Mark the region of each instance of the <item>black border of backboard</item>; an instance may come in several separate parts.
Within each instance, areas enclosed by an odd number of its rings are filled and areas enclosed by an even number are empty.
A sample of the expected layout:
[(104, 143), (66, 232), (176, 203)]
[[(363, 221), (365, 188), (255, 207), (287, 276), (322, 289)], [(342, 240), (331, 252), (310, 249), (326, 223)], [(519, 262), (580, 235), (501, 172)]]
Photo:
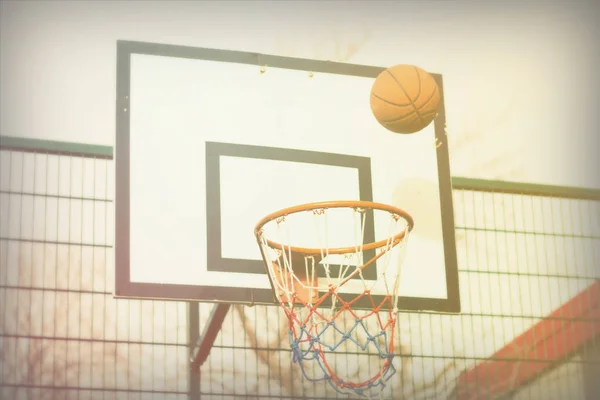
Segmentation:
[[(300, 70), (316, 73), (326, 73), (375, 78), (386, 68), (380, 67), (276, 56), (246, 52), (131, 41), (117, 41), (116, 135), (115, 162), (116, 185), (115, 192), (115, 297), (238, 303), (248, 303), (248, 298), (253, 303), (273, 304), (273, 294), (271, 290), (255, 290), (230, 287), (201, 287), (189, 285), (155, 284), (131, 282), (130, 277), (129, 262), (130, 228), (129, 224), (130, 146), (129, 136), (130, 132), (130, 63), (132, 54), (150, 55), (246, 64)], [(442, 75), (432, 74), (440, 89), (442, 100), (439, 112), (434, 121), (434, 130), (437, 142), (437, 156), (446, 270), (447, 299), (400, 297), (398, 305), (401, 310), (428, 311), (455, 313), (460, 312), (460, 302), (451, 179), (447, 141), (445, 130), (445, 113)]]

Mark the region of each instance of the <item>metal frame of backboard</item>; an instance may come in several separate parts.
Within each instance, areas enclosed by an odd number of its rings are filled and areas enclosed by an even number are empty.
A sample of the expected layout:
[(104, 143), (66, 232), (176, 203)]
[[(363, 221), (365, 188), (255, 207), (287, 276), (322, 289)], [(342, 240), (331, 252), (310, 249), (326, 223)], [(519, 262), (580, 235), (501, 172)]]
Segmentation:
[[(228, 303), (257, 304), (275, 304), (274, 294), (271, 289), (253, 289), (234, 287), (220, 287), (132, 282), (130, 278), (129, 252), (130, 238), (129, 214), (130, 208), (129, 186), (130, 182), (130, 64), (132, 55), (138, 54), (256, 65), (258, 69), (265, 65), (276, 68), (291, 69), (317, 73), (324, 73), (375, 78), (386, 68), (278, 56), (236, 51), (129, 41), (117, 41), (117, 74), (115, 171), (116, 175), (115, 202), (116, 225), (115, 240), (115, 297), (180, 300), (187, 300)], [(443, 104), (443, 83), (441, 74), (432, 74), (439, 86), (442, 97), (442, 104), (434, 123), (436, 141), (444, 243), (447, 295), (446, 299), (409, 297), (399, 297), (399, 307), (404, 310), (422, 310), (455, 313), (460, 312), (460, 302), (450, 168), (445, 128), (445, 112)]]

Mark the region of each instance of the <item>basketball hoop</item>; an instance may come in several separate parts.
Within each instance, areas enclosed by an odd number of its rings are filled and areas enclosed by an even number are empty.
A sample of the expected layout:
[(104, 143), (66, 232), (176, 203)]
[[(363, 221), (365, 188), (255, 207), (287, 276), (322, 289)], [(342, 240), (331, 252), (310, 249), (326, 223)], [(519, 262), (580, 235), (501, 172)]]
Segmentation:
[[(299, 364), (305, 377), (312, 381), (327, 381), (336, 391), (369, 397), (382, 390), (396, 371), (393, 365), (395, 332), (400, 271), (409, 234), (414, 224), (411, 215), (396, 207), (368, 201), (331, 201), (294, 206), (270, 214), (259, 221), (254, 230), (276, 299), (285, 312), (289, 323), (289, 334), (294, 362)], [(376, 359), (379, 365), (375, 372), (369, 371), (368, 376), (357, 379), (342, 378), (341, 367), (334, 362), (335, 355), (348, 347), (354, 353), (358, 352)], [(383, 227), (386, 222), (389, 228), (382, 240), (364, 243), (366, 223)]]

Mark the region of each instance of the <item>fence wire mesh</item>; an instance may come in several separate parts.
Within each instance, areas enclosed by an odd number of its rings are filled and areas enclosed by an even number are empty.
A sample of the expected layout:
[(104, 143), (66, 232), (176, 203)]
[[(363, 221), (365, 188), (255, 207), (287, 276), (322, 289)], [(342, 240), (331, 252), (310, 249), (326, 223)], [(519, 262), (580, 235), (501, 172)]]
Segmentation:
[[(198, 374), (189, 371), (190, 345), (198, 338), (190, 337), (189, 321), (199, 321), (196, 331), (203, 328), (214, 305), (203, 303), (196, 308), (185, 302), (114, 299), (114, 170), (111, 148), (107, 147), (2, 138), (0, 153), (0, 399), (181, 399), (294, 398), (313, 399), (346, 398), (320, 383), (308, 383), (291, 360), (285, 317), (277, 307), (232, 306), (208, 358)], [(483, 399), (592, 398), (600, 371), (600, 266), (600, 196), (597, 191), (570, 191), (533, 185), (514, 185), (456, 178), (453, 185), (462, 311), (458, 316), (415, 312), (399, 314), (396, 366), (399, 372), (390, 382), (386, 398), (401, 399), (432, 398)], [(347, 351), (340, 355), (349, 375), (368, 367), (359, 355)], [(198, 318), (189, 315), (198, 310)]]

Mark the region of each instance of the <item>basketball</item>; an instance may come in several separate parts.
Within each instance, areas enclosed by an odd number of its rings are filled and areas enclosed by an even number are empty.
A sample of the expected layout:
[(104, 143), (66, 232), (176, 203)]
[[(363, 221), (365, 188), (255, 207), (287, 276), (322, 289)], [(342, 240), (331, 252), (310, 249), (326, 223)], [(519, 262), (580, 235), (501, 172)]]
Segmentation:
[(439, 108), (441, 98), (440, 91), (433, 77), (421, 68), (411, 65), (396, 65), (385, 70), (377, 77), (371, 88), (370, 105), (373, 115), (380, 124), (394, 133), (409, 134), (417, 132), (428, 126), (436, 116)]

